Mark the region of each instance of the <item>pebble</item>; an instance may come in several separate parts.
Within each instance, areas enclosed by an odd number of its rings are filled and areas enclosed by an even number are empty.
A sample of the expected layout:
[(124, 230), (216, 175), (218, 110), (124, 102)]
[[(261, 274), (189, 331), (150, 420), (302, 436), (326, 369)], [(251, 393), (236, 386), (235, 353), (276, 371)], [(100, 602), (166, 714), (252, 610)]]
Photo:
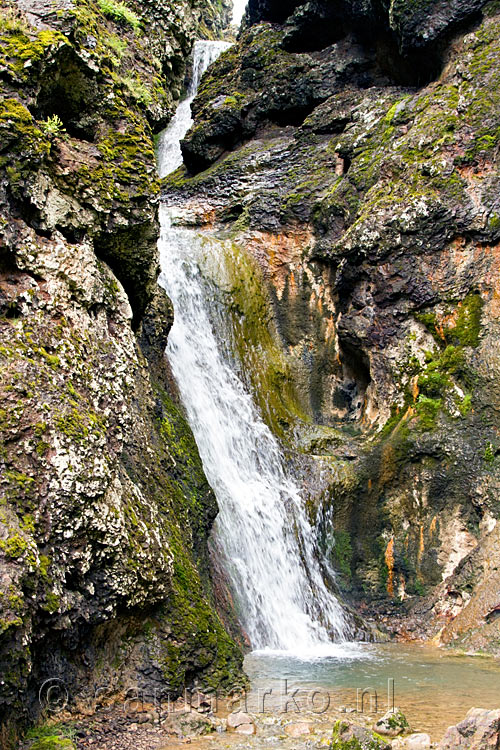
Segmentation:
[(310, 734), (311, 730), (310, 724), (303, 722), (289, 724), (283, 728), (287, 735), (294, 738)]
[(246, 735), (251, 735), (255, 733), (256, 731), (255, 725), (252, 723), (243, 723), (238, 725), (235, 729), (236, 733)]

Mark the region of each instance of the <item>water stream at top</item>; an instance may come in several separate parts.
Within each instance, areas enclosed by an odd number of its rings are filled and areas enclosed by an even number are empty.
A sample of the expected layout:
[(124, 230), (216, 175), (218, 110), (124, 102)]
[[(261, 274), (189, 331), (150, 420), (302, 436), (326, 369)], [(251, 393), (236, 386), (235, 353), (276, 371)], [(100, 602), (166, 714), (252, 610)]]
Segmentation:
[(216, 60), (222, 52), (229, 48), (232, 44), (221, 41), (208, 41), (200, 40), (195, 42), (192, 55), (193, 62), (191, 78), (186, 98), (180, 103), (171, 121), (159, 140), (157, 157), (159, 176), (164, 177), (182, 165), (183, 159), (180, 146), (180, 142), (191, 126), (193, 122), (191, 115), (191, 104), (196, 94), (203, 74), (212, 62)]
[[(161, 225), (160, 251), (162, 272), (159, 280), (174, 303), (175, 318), (166, 353), (179, 388), (200, 453), (207, 477), (217, 496), (220, 512), (215, 525), (215, 533), (224, 556), (234, 592), (240, 619), (254, 649), (270, 649), (302, 655), (348, 655), (352, 647), (344, 643), (350, 631), (342, 608), (325, 583), (312, 528), (307, 518), (297, 482), (287, 474), (279, 445), (261, 417), (250, 395), (239, 377), (226, 343), (228, 332), (224, 330), (224, 314), (217, 296), (204, 271), (208, 265), (216, 269), (222, 285), (228, 273), (224, 266), (227, 246), (194, 230), (174, 226), (171, 218), (176, 209), (163, 204), (160, 211)], [(160, 175), (166, 175), (183, 163), (178, 143), (191, 125), (190, 105), (204, 70), (228, 45), (221, 42), (199, 41), (194, 48), (193, 80), (186, 100), (181, 103), (173, 120), (161, 137), (158, 156)]]

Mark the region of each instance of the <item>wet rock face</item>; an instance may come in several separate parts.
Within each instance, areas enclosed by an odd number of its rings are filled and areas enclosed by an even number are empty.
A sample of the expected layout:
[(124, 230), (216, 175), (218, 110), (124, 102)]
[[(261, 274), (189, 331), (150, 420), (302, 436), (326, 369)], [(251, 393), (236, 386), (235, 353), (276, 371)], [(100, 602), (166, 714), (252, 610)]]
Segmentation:
[[(247, 53), (239, 59), (240, 70), (226, 58), (226, 67), (220, 62), (220, 79), (225, 78), (225, 86), (219, 90), (219, 98), (214, 98), (211, 91), (202, 90), (194, 105), (199, 124), (184, 141), (183, 150), (186, 165), (193, 173), (205, 169), (226, 150), (253, 135), (263, 121), (297, 124), (320, 103), (349, 85), (367, 87), (396, 84), (420, 86), (437, 77), (443, 68), (446, 49), (453, 34), (463, 25), (469, 27), (480, 19), (485, 0), (465, 0), (449, 3), (429, 1), (421, 3), (403, 2), (386, 3), (379, 1), (357, 2), (353, 0), (298, 3), (288, 6), (257, 1), (249, 4), (242, 40)], [(260, 26), (262, 22), (282, 25), (282, 32), (264, 35)]]
[(435, 0), (426, 0), (422, 2), (377, 0), (310, 0), (306, 2), (298, 1), (285, 4), (268, 0), (250, 0), (245, 19), (247, 25), (265, 22), (286, 24), (285, 44), (305, 48), (318, 49), (339, 38), (349, 30), (355, 31), (366, 39), (370, 37), (375, 45), (384, 36), (388, 43), (394, 42), (402, 53), (413, 49), (424, 48), (429, 49), (465, 21), (475, 17), (486, 4), (480, 0), (456, 0), (446, 3)]
[[(267, 420), (317, 465), (327, 455), (331, 488), (311, 478), (311, 488), (322, 486), (317, 515), (322, 542), (338, 572), (338, 581), (347, 593), (383, 611), (394, 601), (391, 617), (411, 612), (407, 634), (442, 628), (445, 642), (498, 650), (498, 620), (481, 581), (485, 575), (493, 586), (496, 571), (485, 562), (493, 552), (499, 510), (496, 500), (500, 478), (498, 460), (498, 255), (500, 207), (498, 201), (498, 74), (500, 21), (496, 4), (483, 5), (481, 20), (469, 4), (467, 31), (461, 26), (466, 6), (430, 4), (419, 31), (442, 57), (435, 79), (425, 85), (400, 85), (381, 64), (376, 48), (352, 32), (319, 51), (292, 51), (288, 45), (291, 16), (266, 22), (273, 5), (250, 5), (250, 25), (204, 80), (194, 105), (195, 122), (183, 145), (187, 167), (166, 180), (165, 191), (202, 224), (207, 215), (249, 255), (264, 292), (273, 340), (279, 341), (285, 364), (264, 382), (263, 403), (274, 405)], [(419, 73), (418, 60), (405, 52), (402, 34), (398, 52)], [(294, 409), (283, 397), (285, 382), (295, 394)], [(413, 6), (392, 3), (393, 19)], [(424, 31), (431, 22), (436, 32)]]
[(134, 2), (126, 13), (92, 1), (50, 3), (39, 0), (22, 0), (16, 3), (0, 3), (0, 341), (1, 392), (0, 625), (0, 724), (35, 716), (40, 709), (37, 694), (43, 680), (55, 677), (64, 680), (71, 702), (113, 694), (134, 685), (151, 697), (154, 691), (178, 692), (195, 677), (214, 685), (227, 683), (240, 673), (241, 657), (211, 605), (205, 543), (218, 508), (205, 478), (192, 434), (169, 389), (162, 356), (172, 318), (171, 304), (157, 286), (158, 185), (152, 137), (172, 113), (183, 82), (187, 58), (196, 35), (220, 29), (228, 12), (228, 4)]

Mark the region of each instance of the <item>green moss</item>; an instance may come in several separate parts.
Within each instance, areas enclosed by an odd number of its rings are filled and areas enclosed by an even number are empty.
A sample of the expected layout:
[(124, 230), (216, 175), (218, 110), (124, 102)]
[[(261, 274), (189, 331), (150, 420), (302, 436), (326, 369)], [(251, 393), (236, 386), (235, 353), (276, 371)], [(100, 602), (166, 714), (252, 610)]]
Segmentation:
[(9, 557), (13, 559), (17, 559), (24, 555), (24, 554), (28, 548), (28, 543), (26, 539), (18, 533), (14, 533), (5, 540), (0, 540), (0, 547), (5, 553)]
[[(15, 184), (23, 177), (21, 176), (37, 165), (38, 160), (42, 159), (50, 153), (50, 142), (43, 135), (41, 131), (37, 126), (30, 112), (16, 99), (7, 97), (0, 100), (0, 124), (5, 139), (6, 130), (10, 136), (11, 146), (10, 144), (11, 157), (17, 156), (20, 151), (24, 156), (28, 155), (33, 161), (33, 166), (23, 164), (13, 171), (12, 179)], [(12, 166), (8, 167), (13, 170)]]
[[(27, 80), (30, 74), (29, 66), (41, 59), (51, 50), (55, 49), (60, 45), (64, 45), (68, 43), (66, 38), (61, 32), (48, 29), (44, 29), (40, 31), (30, 28), (27, 24), (15, 27), (4, 20), (0, 24), (0, 62), (10, 74), (11, 78), (19, 80)], [(5, 20), (5, 9), (0, 9), (0, 13)]]
[(459, 402), (458, 407), (460, 414), (464, 417), (469, 413), (472, 407), (472, 398), (471, 394), (465, 394), (463, 399)]
[(60, 598), (53, 592), (49, 590), (45, 594), (45, 602), (41, 608), (50, 613), (54, 613), (59, 609), (60, 605)]
[(48, 577), (48, 572), (51, 562), (49, 557), (45, 555), (39, 555), (39, 565), (38, 569), (40, 574), (42, 578), (47, 579)]
[(443, 313), (419, 313), (415, 316), (433, 335), (441, 349), (426, 353), (426, 361), (424, 366), (416, 365), (417, 381), (422, 400), (418, 402), (416, 410), (424, 429), (431, 429), (435, 422), (437, 403), (443, 404), (447, 396), (451, 398), (462, 417), (466, 417), (472, 408), (472, 394), (467, 393), (458, 401), (455, 389), (455, 382), (460, 382), (467, 388), (474, 387), (474, 379), (466, 360), (465, 347), (478, 347), (480, 337), (483, 300), (477, 293), (470, 293), (454, 307), (449, 306)]
[(26, 734), (26, 738), (30, 743), (30, 750), (77, 750), (73, 740), (75, 733), (75, 728), (70, 724), (65, 724), (47, 723), (39, 725), (28, 730)]
[(44, 347), (40, 347), (37, 352), (44, 358), (47, 363), (52, 369), (56, 369), (60, 364), (60, 358), (56, 355), (52, 355), (48, 354)]
[(23, 622), (20, 617), (9, 617), (5, 618), (0, 618), (0, 635), (2, 634), (10, 628), (14, 627), (15, 628), (22, 626)]
[[(204, 594), (204, 588), (200, 580), (198, 571), (187, 553), (179, 533), (175, 530), (170, 542), (174, 563), (173, 590), (169, 598), (167, 615), (170, 625), (171, 637), (162, 643), (162, 652), (161, 661), (163, 674), (173, 692), (181, 691), (186, 683), (186, 671), (191, 650), (195, 650), (201, 683), (206, 687), (223, 690), (232, 688), (232, 681), (241, 659), (239, 650), (225, 631), (220, 621), (211, 608)], [(186, 634), (191, 634), (194, 638), (186, 640)]]
[(340, 530), (334, 531), (334, 544), (332, 552), (333, 563), (335, 567), (348, 582), (351, 577), (351, 563), (353, 551), (350, 538), (350, 534), (346, 531)]
[[(134, 205), (143, 198), (150, 200), (159, 193), (159, 183), (151, 165), (154, 160), (154, 153), (151, 130), (142, 117), (136, 111), (119, 109), (108, 113), (115, 126), (107, 130), (97, 144), (102, 157), (100, 166), (93, 168), (83, 164), (76, 174), (75, 189), (91, 189), (98, 195), (104, 206), (111, 208), (114, 201), (120, 202), (123, 208)], [(123, 242), (120, 242), (121, 264), (125, 261)], [(136, 259), (134, 265), (137, 270)]]
[(286, 437), (288, 427), (298, 419), (305, 419), (305, 415), (301, 407), (288, 363), (273, 321), (270, 302), (261, 272), (254, 259), (239, 246), (227, 244), (224, 264), (229, 278), (223, 280), (228, 304), (228, 309), (232, 326), (233, 344), (248, 380), (247, 384), (252, 390), (263, 417), (273, 432), (282, 438)]
[(438, 369), (433, 369), (427, 368), (423, 374), (418, 377), (418, 385), (420, 390), (423, 395), (432, 398), (438, 398), (444, 394), (447, 389), (451, 387), (452, 383), (449, 377), (444, 373)]
[(147, 107), (151, 105), (153, 101), (153, 95), (147, 86), (137, 77), (131, 76), (123, 77), (123, 81), (125, 85), (134, 98), (141, 104)]
[(388, 717), (387, 723), (391, 729), (405, 730), (409, 728), (409, 724), (406, 718), (402, 712), (398, 709)]
[(492, 442), (488, 442), (484, 450), (483, 456), (484, 460), (488, 463), (493, 463), (494, 459), (495, 459), (496, 449)]
[(371, 737), (362, 741), (354, 737), (347, 739), (343, 739), (342, 736), (349, 732), (350, 727), (350, 723), (338, 719), (333, 727), (331, 741), (329, 746), (330, 750), (382, 750), (386, 745), (385, 740), (375, 733), (371, 733)]
[(104, 419), (92, 411), (87, 409), (77, 409), (74, 401), (73, 408), (69, 411), (57, 417), (55, 423), (58, 430), (67, 437), (76, 442), (80, 443), (86, 440), (92, 434), (102, 438), (106, 429)]
[(4, 473), (6, 477), (10, 483), (18, 485), (20, 488), (25, 489), (29, 488), (34, 482), (33, 478), (21, 472), (13, 470), (8, 470)]
[(494, 213), (489, 217), (488, 222), (488, 227), (493, 230), (496, 230), (500, 228), (500, 216), (495, 213)]
[(442, 399), (430, 398), (422, 394), (417, 398), (416, 408), (416, 412), (419, 418), (422, 431), (427, 431), (431, 430), (435, 427), (437, 416), (442, 406)]
[(455, 325), (446, 331), (445, 335), (450, 342), (459, 344), (465, 346), (478, 347), (481, 328), (481, 317), (483, 301), (479, 294), (470, 293), (459, 306), (457, 315)]
[(122, 2), (117, 2), (114, 0), (98, 0), (99, 7), (106, 16), (120, 23), (130, 26), (136, 31), (140, 30), (141, 26), (141, 21), (138, 15), (128, 6)]
[(427, 592), (427, 590), (423, 583), (418, 579), (416, 578), (411, 585), (407, 586), (407, 590), (410, 595), (425, 596)]

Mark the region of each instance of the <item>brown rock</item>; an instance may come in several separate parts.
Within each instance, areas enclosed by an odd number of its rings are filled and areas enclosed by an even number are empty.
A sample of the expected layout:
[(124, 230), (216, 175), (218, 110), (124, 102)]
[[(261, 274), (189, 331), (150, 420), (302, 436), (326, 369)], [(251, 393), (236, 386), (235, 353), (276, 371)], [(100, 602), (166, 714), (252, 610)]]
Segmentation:
[(246, 724), (253, 724), (253, 721), (249, 714), (241, 711), (237, 711), (230, 714), (227, 718), (227, 728), (235, 729), (241, 725)]
[(467, 714), (465, 719), (455, 726), (449, 727), (438, 746), (438, 750), (492, 750), (500, 746), (500, 709), (491, 710), (472, 708)]

